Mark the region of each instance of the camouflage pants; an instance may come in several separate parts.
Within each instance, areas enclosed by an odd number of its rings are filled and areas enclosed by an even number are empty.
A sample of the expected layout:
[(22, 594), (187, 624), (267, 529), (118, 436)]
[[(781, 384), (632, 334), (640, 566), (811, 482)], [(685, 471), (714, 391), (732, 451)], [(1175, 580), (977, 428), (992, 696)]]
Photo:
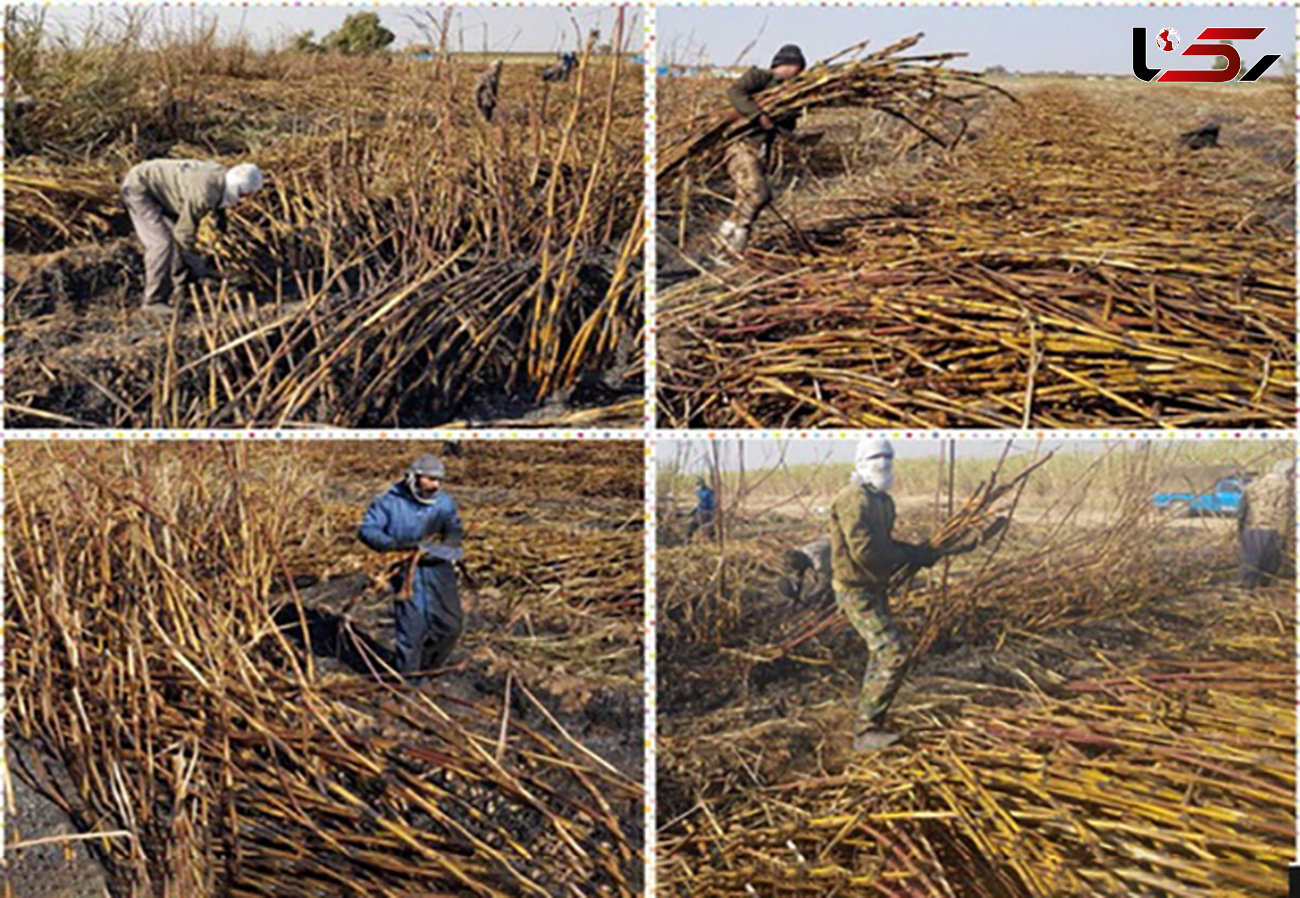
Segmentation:
[(771, 190), (764, 172), (759, 149), (744, 140), (730, 146), (726, 152), (727, 171), (736, 188), (734, 207), (729, 219), (738, 227), (748, 229), (760, 213), (770, 202), (772, 197)]
[(886, 595), (858, 589), (849, 589), (837, 586), (835, 592), (838, 605), (866, 643), (869, 657), (857, 706), (855, 730), (859, 733), (882, 725), (886, 714), (902, 682), (909, 647), (906, 638), (895, 624)]

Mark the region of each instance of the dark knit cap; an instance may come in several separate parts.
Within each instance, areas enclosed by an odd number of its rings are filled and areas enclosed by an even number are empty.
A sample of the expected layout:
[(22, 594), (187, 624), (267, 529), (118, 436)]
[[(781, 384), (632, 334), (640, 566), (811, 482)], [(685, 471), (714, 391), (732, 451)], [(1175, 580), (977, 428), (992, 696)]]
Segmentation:
[(796, 65), (802, 69), (807, 67), (805, 58), (801, 50), (797, 45), (792, 44), (788, 44), (781, 47), (772, 59), (771, 67), (775, 68), (782, 65)]

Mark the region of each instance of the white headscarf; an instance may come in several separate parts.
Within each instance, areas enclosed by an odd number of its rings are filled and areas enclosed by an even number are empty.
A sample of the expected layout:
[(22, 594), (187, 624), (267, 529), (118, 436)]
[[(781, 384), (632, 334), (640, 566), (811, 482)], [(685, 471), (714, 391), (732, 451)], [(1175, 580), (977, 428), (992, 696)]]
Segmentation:
[(893, 460), (894, 455), (891, 443), (885, 438), (874, 438), (859, 442), (856, 453), (854, 474), (863, 483), (881, 492), (888, 492), (894, 483)]
[(229, 169), (225, 172), (223, 206), (228, 208), (236, 204), (243, 196), (261, 189), (264, 183), (263, 173), (258, 166), (250, 163), (243, 163)]

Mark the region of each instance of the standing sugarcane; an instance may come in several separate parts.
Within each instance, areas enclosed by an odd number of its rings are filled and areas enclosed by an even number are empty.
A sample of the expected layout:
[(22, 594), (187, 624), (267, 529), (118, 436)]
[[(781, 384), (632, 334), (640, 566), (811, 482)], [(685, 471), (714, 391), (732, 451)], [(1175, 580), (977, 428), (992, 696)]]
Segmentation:
[(458, 577), (453, 563), (462, 557), (463, 528), (454, 499), (441, 488), (447, 470), (440, 458), (423, 454), (410, 464), (406, 476), (370, 503), (359, 529), (359, 538), (374, 551), (410, 553), (409, 563), (402, 563), (395, 574), (393, 611), (395, 627), (396, 666), (399, 672), (418, 685), (424, 681), (420, 674), (443, 665), (457, 642), (463, 628), (463, 616), (458, 591)]
[(744, 118), (755, 124), (760, 130), (746, 139), (731, 144), (726, 151), (727, 172), (735, 186), (736, 193), (732, 213), (719, 225), (718, 238), (726, 249), (736, 253), (743, 252), (748, 243), (752, 226), (760, 212), (772, 201), (772, 191), (767, 179), (772, 146), (778, 131), (792, 133), (797, 124), (798, 115), (794, 113), (772, 119), (757, 102), (756, 96), (769, 87), (792, 79), (805, 70), (806, 60), (800, 48), (792, 43), (781, 47), (773, 57), (770, 68), (753, 67), (731, 85), (727, 93), (736, 118)]
[(889, 607), (889, 591), (898, 581), (951, 555), (965, 554), (1000, 533), (1008, 519), (996, 518), (976, 541), (945, 547), (945, 542), (911, 544), (893, 538), (895, 507), (889, 492), (893, 483), (893, 449), (888, 439), (876, 438), (858, 443), (852, 480), (837, 496), (830, 511), (830, 560), (833, 588), (838, 605), (867, 645), (869, 656), (856, 711), (854, 750), (869, 751), (888, 747), (900, 737), (885, 728), (885, 717), (902, 682), (909, 642), (895, 622)]

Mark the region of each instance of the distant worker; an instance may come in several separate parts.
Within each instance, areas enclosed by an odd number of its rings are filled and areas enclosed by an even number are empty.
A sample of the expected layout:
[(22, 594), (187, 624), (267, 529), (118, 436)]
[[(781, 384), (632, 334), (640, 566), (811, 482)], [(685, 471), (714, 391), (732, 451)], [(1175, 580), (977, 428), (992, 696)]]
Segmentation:
[(1240, 568), (1243, 585), (1250, 590), (1265, 584), (1282, 574), (1287, 565), (1287, 555), (1294, 545), (1294, 528), (1295, 516), (1294, 493), (1295, 459), (1282, 459), (1275, 463), (1268, 473), (1246, 485), (1238, 517), (1238, 539)]
[(909, 645), (891, 615), (888, 598), (892, 578), (903, 568), (918, 570), (932, 566), (944, 556), (972, 551), (978, 544), (1001, 531), (1007, 521), (1001, 517), (987, 528), (980, 540), (944, 553), (926, 543), (911, 544), (894, 539), (895, 505), (889, 493), (893, 483), (893, 448), (888, 440), (876, 438), (859, 442), (850, 484), (835, 498), (830, 513), (830, 546), (833, 589), (839, 606), (868, 647), (869, 657), (856, 711), (854, 750), (867, 751), (883, 748), (895, 743), (899, 736), (884, 729), (886, 715), (902, 682)]
[(495, 109), (498, 103), (498, 96), (500, 79), (504, 61), (499, 59), (493, 62), (490, 67), (481, 74), (476, 89), (476, 104), (485, 121), (492, 122)]
[(719, 226), (718, 237), (725, 247), (735, 253), (743, 252), (749, 241), (753, 224), (762, 210), (771, 202), (772, 194), (766, 172), (769, 164), (772, 146), (779, 130), (791, 134), (797, 124), (798, 115), (792, 114), (773, 120), (758, 103), (755, 97), (770, 86), (792, 79), (805, 70), (806, 62), (801, 49), (791, 43), (780, 48), (773, 58), (770, 69), (753, 67), (730, 86), (728, 96), (736, 114), (758, 126), (759, 132), (732, 144), (726, 150), (727, 171), (736, 188), (733, 211)]
[(208, 214), (216, 215), (218, 229), (225, 230), (225, 212), (246, 195), (261, 189), (264, 182), (263, 173), (256, 165), (244, 163), (228, 169), (219, 163), (184, 160), (157, 159), (135, 165), (127, 174), (121, 189), (122, 199), (129, 213), (137, 236), (143, 245), (145, 272), (144, 309), (156, 312), (171, 311), (166, 304), (174, 288), (183, 284), (186, 275), (196, 281), (211, 277), (205, 263), (194, 251), (199, 224)]
[(407, 554), (392, 583), (396, 597), (393, 606), (397, 671), (409, 678), (440, 667), (450, 655), (463, 629), (463, 617), (458, 592), (458, 579), (453, 563), (462, 557), (463, 529), (454, 500), (441, 488), (446, 472), (444, 463), (433, 455), (422, 455), (409, 465), (407, 476), (371, 502), (360, 525), (359, 538), (374, 551)]
[(834, 599), (831, 564), (831, 545), (829, 536), (823, 535), (795, 549), (787, 550), (785, 557), (786, 574), (778, 583), (779, 590), (797, 604), (812, 607), (831, 604)]
[(712, 536), (716, 514), (716, 497), (713, 489), (707, 485), (702, 477), (697, 477), (695, 494), (696, 498), (696, 505), (690, 514), (691, 519), (687, 533), (687, 542), (692, 539), (697, 530), (703, 528)]
[(567, 52), (562, 54), (560, 60), (556, 65), (545, 68), (541, 73), (541, 79), (545, 82), (552, 82), (567, 81), (571, 73), (578, 65), (577, 53)]

